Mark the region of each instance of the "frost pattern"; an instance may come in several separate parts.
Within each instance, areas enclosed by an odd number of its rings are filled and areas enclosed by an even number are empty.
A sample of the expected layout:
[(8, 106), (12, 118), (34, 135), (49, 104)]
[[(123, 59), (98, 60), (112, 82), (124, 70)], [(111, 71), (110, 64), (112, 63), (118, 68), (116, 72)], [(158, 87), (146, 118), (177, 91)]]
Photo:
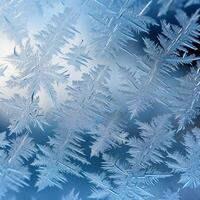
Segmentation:
[(69, 194), (62, 198), (62, 200), (69, 200), (67, 199), (74, 200), (81, 200), (79, 197), (79, 193), (75, 193), (74, 188)]
[(29, 100), (16, 94), (15, 96), (10, 99), (1, 99), (1, 102), (9, 117), (10, 123), (9, 127), (10, 133), (14, 133), (18, 134), (23, 132), (25, 130), (31, 132), (31, 126), (37, 126), (41, 128), (43, 131), (43, 125), (47, 123), (44, 121), (44, 117), (42, 114), (41, 110), (38, 105), (39, 99), (34, 99), (32, 96)]
[[(0, 178), (1, 185), (0, 190), (0, 196), (3, 197), (9, 189), (17, 191), (19, 191), (19, 188), (28, 185), (27, 181), (30, 179), (30, 173), (27, 166), (24, 166), (24, 160), (28, 160), (34, 154), (36, 150), (34, 146), (35, 146), (31, 138), (29, 138), (27, 134), (23, 134), (25, 135), (18, 137), (9, 143), (9, 152), (7, 152), (5, 146), (1, 146), (3, 147), (0, 154), (1, 160), (1, 165), (0, 169), (1, 173)], [(6, 146), (8, 145), (7, 143)], [(4, 144), (5, 145), (5, 141)]]
[[(200, 111), (200, 82), (199, 75), (200, 63), (199, 47), (200, 43), (199, 0), (90, 0), (43, 0), (1, 0), (0, 5), (0, 34), (4, 34), (9, 41), (13, 43), (12, 50), (5, 56), (1, 56), (0, 71), (0, 111), (3, 124), (0, 131), (0, 199), (20, 199), (19, 195), (30, 187), (34, 191), (27, 199), (41, 199), (39, 195), (53, 187), (59, 194), (54, 200), (82, 200), (86, 199), (119, 200), (185, 200), (184, 194), (189, 187), (192, 192), (200, 186), (200, 131), (198, 122)], [(49, 101), (51, 106), (44, 109), (43, 105)], [(33, 21), (37, 14), (37, 23)], [(60, 190), (65, 192), (60, 196)], [(81, 187), (77, 186), (80, 182)]]

